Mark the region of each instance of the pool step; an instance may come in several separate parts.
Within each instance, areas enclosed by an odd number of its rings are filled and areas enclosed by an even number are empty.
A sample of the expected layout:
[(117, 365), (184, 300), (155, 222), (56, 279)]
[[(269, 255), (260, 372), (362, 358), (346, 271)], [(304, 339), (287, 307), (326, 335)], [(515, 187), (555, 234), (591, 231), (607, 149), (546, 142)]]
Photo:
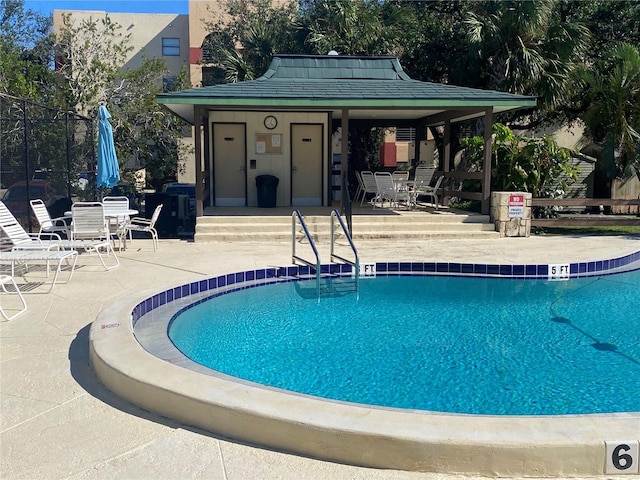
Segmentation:
[[(393, 241), (445, 239), (499, 238), (499, 234), (487, 215), (469, 214), (432, 214), (421, 212), (409, 212), (399, 215), (353, 215), (353, 240), (368, 240), (381, 239)], [(228, 216), (219, 215), (198, 217), (194, 239), (195, 242), (239, 241), (283, 241), (290, 240), (292, 235), (292, 225), (291, 216)], [(305, 215), (304, 220), (314, 241), (325, 242), (330, 239), (330, 217), (325, 215)]]

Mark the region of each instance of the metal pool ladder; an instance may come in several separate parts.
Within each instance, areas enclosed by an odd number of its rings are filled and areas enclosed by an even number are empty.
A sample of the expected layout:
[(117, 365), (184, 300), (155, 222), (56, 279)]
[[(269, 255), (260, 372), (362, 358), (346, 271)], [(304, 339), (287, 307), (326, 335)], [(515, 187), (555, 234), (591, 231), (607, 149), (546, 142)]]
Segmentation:
[[(319, 252), (302, 216), (299, 210), (295, 210), (292, 214), (292, 262), (304, 264), (315, 270), (316, 284), (316, 291), (318, 300), (322, 294), (344, 294), (354, 292), (358, 295), (359, 287), (359, 257), (350, 235), (338, 211), (334, 209), (331, 213), (331, 263), (351, 264), (353, 275), (348, 278), (343, 276), (339, 272), (328, 278), (323, 282), (321, 276), (321, 265)], [(337, 234), (344, 234), (354, 255), (354, 259), (350, 260), (337, 254), (335, 248)], [(314, 261), (308, 260), (297, 254), (298, 233), (303, 233), (315, 257)]]

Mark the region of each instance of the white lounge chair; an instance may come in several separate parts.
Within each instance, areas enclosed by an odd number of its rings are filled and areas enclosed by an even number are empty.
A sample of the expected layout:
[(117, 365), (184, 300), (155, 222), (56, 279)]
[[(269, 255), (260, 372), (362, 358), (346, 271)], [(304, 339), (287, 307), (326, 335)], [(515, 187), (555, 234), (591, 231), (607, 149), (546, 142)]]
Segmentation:
[(361, 195), (364, 195), (364, 186), (361, 175), (359, 171), (355, 171), (355, 175), (358, 183), (357, 187), (356, 192), (353, 199), (353, 203), (357, 203), (358, 200)]
[[(108, 236), (106, 240), (94, 235), (63, 240), (59, 238), (45, 240), (37, 236), (33, 236), (26, 232), (17, 220), (2, 201), (0, 201), (0, 228), (13, 245), (12, 250), (72, 250), (77, 251), (81, 250), (96, 253), (105, 269), (108, 270), (119, 266), (119, 260), (115, 254)], [(112, 265), (107, 265), (104, 259), (113, 254), (114, 261)], [(79, 227), (83, 228), (83, 220), (80, 219)], [(47, 234), (47, 236), (55, 236), (55, 234)], [(104, 215), (102, 221), (104, 224)], [(90, 228), (86, 228), (87, 232)]]
[(160, 215), (163, 204), (158, 204), (155, 209), (150, 219), (139, 217), (135, 217), (130, 220), (121, 227), (118, 232), (118, 236), (120, 240), (120, 244), (123, 245), (126, 251), (126, 241), (127, 233), (132, 240), (132, 231), (148, 233), (152, 236), (154, 252), (158, 247), (158, 234), (155, 225)]
[(44, 234), (57, 234), (59, 239), (59, 234), (63, 234), (67, 238), (69, 237), (68, 226), (69, 217), (61, 217), (52, 219), (43, 200), (39, 199), (30, 200), (30, 205), (33, 212), (39, 225), (39, 232), (38, 236), (40, 237)]
[[(44, 262), (46, 266), (46, 273), (47, 279), (50, 275), (50, 266), (52, 262), (56, 262), (56, 268), (53, 278), (42, 283), (49, 286), (48, 290), (44, 291), (36, 290), (32, 290), (28, 293), (49, 293), (57, 283), (67, 283), (72, 278), (75, 268), (77, 262), (78, 254), (77, 250), (37, 249), (18, 249), (20, 248), (5, 252), (0, 252), (0, 262), (11, 262), (11, 277), (16, 278), (16, 268), (23, 268), (23, 278), (33, 263)], [(66, 263), (69, 268), (69, 274), (65, 281), (59, 281), (58, 278), (62, 270), (63, 263)]]
[[(25, 300), (13, 277), (5, 274), (0, 274), (0, 284), (2, 291), (9, 294), (14, 293), (18, 296), (21, 303), (21, 307), (17, 312), (10, 315), (0, 305), (0, 314), (7, 320), (11, 320), (15, 318), (19, 315), (27, 310), (27, 305)], [(13, 285), (14, 292), (11, 292), (6, 288), (7, 283)]]

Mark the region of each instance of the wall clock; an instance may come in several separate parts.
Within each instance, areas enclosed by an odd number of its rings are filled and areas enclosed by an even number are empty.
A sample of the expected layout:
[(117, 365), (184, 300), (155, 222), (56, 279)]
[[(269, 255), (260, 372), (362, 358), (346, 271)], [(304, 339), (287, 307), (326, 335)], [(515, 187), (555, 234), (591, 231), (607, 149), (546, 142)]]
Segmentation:
[(267, 129), (271, 130), (277, 127), (277, 120), (275, 116), (270, 115), (265, 117), (264, 121), (264, 125)]

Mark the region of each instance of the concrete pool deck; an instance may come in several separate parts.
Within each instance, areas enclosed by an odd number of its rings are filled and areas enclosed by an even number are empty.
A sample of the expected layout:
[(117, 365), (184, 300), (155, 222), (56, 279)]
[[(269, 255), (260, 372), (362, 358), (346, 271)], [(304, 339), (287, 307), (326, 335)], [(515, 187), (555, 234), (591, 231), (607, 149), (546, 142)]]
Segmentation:
[[(0, 431), (0, 478), (110, 478), (300, 479), (462, 479), (470, 476), (370, 469), (325, 462), (244, 445), (186, 426), (141, 409), (119, 398), (101, 385), (89, 363), (88, 328), (100, 311), (120, 298), (138, 294), (142, 295), (187, 282), (236, 271), (291, 263), (291, 242), (198, 244), (175, 240), (161, 240), (159, 251), (154, 253), (148, 240), (137, 240), (119, 255), (122, 266), (107, 273), (97, 262), (81, 260), (70, 284), (57, 285), (49, 295), (27, 295), (28, 311), (10, 322), (0, 322), (1, 410)], [(640, 239), (625, 237), (533, 237), (490, 240), (425, 241), (419, 242), (360, 242), (357, 246), (363, 262), (372, 262), (385, 260), (520, 263), (563, 263), (611, 258), (640, 250)], [(3, 306), (8, 304), (7, 295), (2, 295)]]

